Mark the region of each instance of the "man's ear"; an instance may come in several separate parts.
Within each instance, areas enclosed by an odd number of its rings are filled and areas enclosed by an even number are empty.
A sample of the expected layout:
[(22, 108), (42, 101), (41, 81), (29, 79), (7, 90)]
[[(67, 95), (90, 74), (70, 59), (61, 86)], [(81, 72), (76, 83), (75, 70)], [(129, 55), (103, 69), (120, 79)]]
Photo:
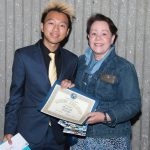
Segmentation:
[(43, 23), (41, 23), (40, 26), (41, 28), (41, 32), (43, 32)]
[(69, 27), (67, 31), (66, 37), (69, 35), (70, 31)]

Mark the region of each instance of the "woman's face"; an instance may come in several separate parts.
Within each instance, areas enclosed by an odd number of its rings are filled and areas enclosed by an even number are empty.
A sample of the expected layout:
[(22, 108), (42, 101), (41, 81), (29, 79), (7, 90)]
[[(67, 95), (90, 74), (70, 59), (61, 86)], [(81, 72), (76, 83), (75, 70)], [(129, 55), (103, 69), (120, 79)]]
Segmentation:
[(100, 60), (105, 54), (109, 49), (115, 38), (115, 35), (112, 35), (111, 31), (110, 30), (107, 22), (103, 21), (95, 21), (92, 25), (90, 31), (89, 36), (88, 34), (89, 41), (89, 45), (93, 51), (94, 53), (95, 58), (96, 60)]

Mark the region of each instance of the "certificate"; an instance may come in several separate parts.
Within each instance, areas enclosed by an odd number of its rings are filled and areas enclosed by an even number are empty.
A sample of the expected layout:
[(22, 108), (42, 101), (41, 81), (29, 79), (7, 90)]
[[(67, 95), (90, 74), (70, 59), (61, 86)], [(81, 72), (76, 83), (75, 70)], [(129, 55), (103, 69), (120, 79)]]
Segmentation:
[(62, 89), (60, 85), (59, 84), (55, 84), (54, 88), (52, 89), (46, 99), (46, 103), (44, 105), (41, 110), (41, 112), (63, 120), (78, 124), (83, 124), (87, 118), (87, 114), (92, 111), (95, 107), (96, 106), (96, 102), (95, 100), (84, 95), (79, 92), (76, 88), (70, 89)]

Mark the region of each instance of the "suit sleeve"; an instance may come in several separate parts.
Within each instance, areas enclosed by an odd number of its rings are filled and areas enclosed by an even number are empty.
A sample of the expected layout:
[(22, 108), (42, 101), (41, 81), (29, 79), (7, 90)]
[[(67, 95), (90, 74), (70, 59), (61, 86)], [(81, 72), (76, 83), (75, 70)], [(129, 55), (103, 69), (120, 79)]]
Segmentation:
[(72, 76), (71, 81), (74, 83), (76, 76), (78, 65), (78, 58), (76, 56), (74, 67), (72, 68), (74, 68)]
[(10, 90), (10, 97), (8, 103), (6, 104), (5, 111), (5, 119), (4, 130), (4, 134), (15, 134), (17, 129), (18, 120), (19, 110), (20, 107), (24, 97), (25, 81), (25, 69), (20, 52), (18, 49), (15, 53), (13, 65), (12, 70), (12, 80)]

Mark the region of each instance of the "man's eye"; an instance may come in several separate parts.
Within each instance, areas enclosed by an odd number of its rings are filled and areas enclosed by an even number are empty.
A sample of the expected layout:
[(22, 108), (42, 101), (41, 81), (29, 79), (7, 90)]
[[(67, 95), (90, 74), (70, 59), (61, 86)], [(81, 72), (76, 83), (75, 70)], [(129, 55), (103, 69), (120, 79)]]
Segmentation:
[(48, 22), (48, 24), (53, 25), (55, 23), (51, 22)]
[(51, 25), (53, 25), (55, 23), (51, 21), (47, 21), (46, 24)]

